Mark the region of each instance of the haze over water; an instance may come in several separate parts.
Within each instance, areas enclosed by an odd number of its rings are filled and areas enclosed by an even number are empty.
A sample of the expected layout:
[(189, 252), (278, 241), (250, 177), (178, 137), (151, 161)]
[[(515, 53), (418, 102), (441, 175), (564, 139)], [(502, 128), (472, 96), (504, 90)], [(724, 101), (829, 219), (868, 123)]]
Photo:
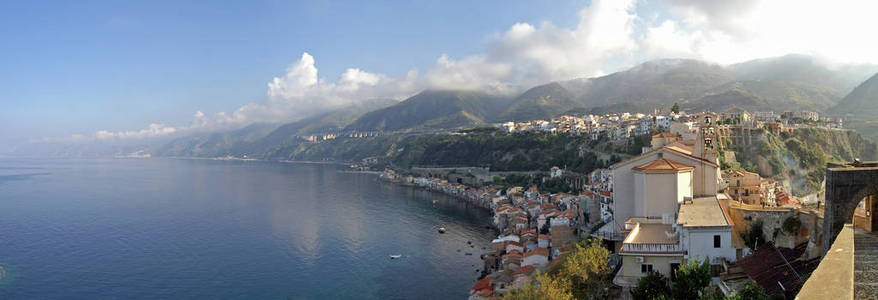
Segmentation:
[[(339, 172), (339, 167), (327, 165), (164, 159), (103, 159), (49, 160), (0, 158), (0, 264), (6, 271), (0, 282), (0, 298), (27, 299), (115, 298), (124, 299), (193, 298), (304, 299), (348, 298), (367, 299), (453, 299), (466, 297), (481, 268), (481, 247), (488, 246), (493, 233), (484, 228), (490, 221), (490, 212), (434, 193), (377, 182), (375, 175)], [(449, 233), (440, 236), (433, 227), (445, 224)], [(403, 259), (389, 260), (390, 254), (403, 254)], [(477, 248), (466, 245), (470, 239)]]

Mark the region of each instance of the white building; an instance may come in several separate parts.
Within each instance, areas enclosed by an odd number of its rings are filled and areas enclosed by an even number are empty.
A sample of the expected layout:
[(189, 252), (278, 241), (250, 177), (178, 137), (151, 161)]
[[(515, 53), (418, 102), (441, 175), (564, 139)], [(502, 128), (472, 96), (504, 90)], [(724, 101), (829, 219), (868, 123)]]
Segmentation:
[(529, 265), (537, 267), (541, 267), (547, 265), (548, 263), (549, 249), (541, 247), (538, 247), (533, 250), (525, 253), (521, 266), (523, 267)]

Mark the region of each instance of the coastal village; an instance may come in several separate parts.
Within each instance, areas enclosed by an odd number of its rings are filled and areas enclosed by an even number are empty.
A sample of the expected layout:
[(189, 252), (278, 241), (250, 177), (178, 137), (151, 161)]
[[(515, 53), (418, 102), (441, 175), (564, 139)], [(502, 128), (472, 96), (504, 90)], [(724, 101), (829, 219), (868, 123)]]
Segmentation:
[[(635, 286), (639, 279), (654, 271), (674, 280), (674, 270), (690, 260), (707, 261), (713, 272), (712, 286), (729, 296), (749, 282), (754, 282), (771, 294), (795, 295), (805, 281), (799, 274), (808, 274), (818, 266), (821, 257), (823, 213), (819, 202), (807, 202), (793, 196), (783, 183), (743, 170), (722, 170), (720, 160), (734, 161), (734, 152), (724, 148), (734, 144), (748, 144), (756, 131), (782, 132), (802, 127), (842, 129), (842, 121), (820, 117), (816, 112), (749, 112), (733, 107), (721, 113), (614, 114), (610, 115), (563, 116), (549, 121), (512, 122), (495, 125), (504, 132), (542, 132), (583, 135), (595, 140), (605, 138), (621, 142), (637, 135), (652, 134), (650, 144), (639, 154), (586, 174), (571, 174), (560, 165), (540, 174), (544, 180), (564, 177), (576, 193), (542, 191), (536, 186), (505, 186), (494, 184), (491, 171), (480, 167), (440, 168), (414, 168), (404, 171), (385, 169), (380, 175), (381, 179), (447, 194), (493, 211), (493, 225), (499, 234), (481, 256), (484, 261), (482, 276), (470, 289), (470, 299), (494, 299), (533, 282), (536, 272), (544, 272), (563, 259), (579, 241), (599, 238), (610, 252), (609, 262), (613, 271), (612, 282), (622, 299), (629, 297), (627, 290)], [(758, 226), (761, 234), (754, 240), (747, 236)], [(859, 208), (855, 217), (863, 219), (869, 212)], [(364, 160), (359, 168), (375, 162)]]

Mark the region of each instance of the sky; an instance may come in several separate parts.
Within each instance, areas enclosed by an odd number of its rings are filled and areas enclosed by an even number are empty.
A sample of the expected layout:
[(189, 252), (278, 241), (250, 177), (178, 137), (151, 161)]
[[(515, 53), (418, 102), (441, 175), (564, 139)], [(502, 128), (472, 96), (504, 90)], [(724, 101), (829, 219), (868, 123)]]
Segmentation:
[(837, 63), (878, 63), (878, 40), (874, 38), (876, 2), (868, 1), (574, 0), (551, 1), (217, 1), (11, 1), (0, 5), (0, 144), (51, 141), (129, 140), (235, 128), (255, 122), (285, 122), (371, 98), (403, 99), (426, 89), (475, 89), (501, 94), (513, 94), (543, 82), (604, 75), (656, 58), (694, 58), (725, 64), (795, 53), (813, 55)]

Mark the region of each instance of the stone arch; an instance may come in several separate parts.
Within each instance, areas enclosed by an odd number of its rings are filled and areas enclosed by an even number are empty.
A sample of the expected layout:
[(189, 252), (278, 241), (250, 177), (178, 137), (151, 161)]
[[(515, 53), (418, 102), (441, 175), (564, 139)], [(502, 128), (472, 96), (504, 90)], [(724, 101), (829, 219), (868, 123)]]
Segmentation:
[(862, 189), (854, 195), (852, 202), (855, 202), (854, 210), (859, 204), (865, 202), (865, 209), (868, 213), (865, 220), (859, 219), (865, 223), (867, 224), (857, 224), (853, 217), (851, 223), (855, 223), (855, 227), (868, 228), (867, 231), (873, 231), (874, 226), (873, 215), (877, 209), (876, 204), (878, 204), (878, 183), (874, 183)]
[(827, 164), (825, 196), (826, 200), (824, 211), (823, 242), (823, 253), (827, 252), (838, 234), (846, 223), (852, 223), (856, 207), (865, 197), (878, 194), (878, 162), (856, 163), (850, 164)]

